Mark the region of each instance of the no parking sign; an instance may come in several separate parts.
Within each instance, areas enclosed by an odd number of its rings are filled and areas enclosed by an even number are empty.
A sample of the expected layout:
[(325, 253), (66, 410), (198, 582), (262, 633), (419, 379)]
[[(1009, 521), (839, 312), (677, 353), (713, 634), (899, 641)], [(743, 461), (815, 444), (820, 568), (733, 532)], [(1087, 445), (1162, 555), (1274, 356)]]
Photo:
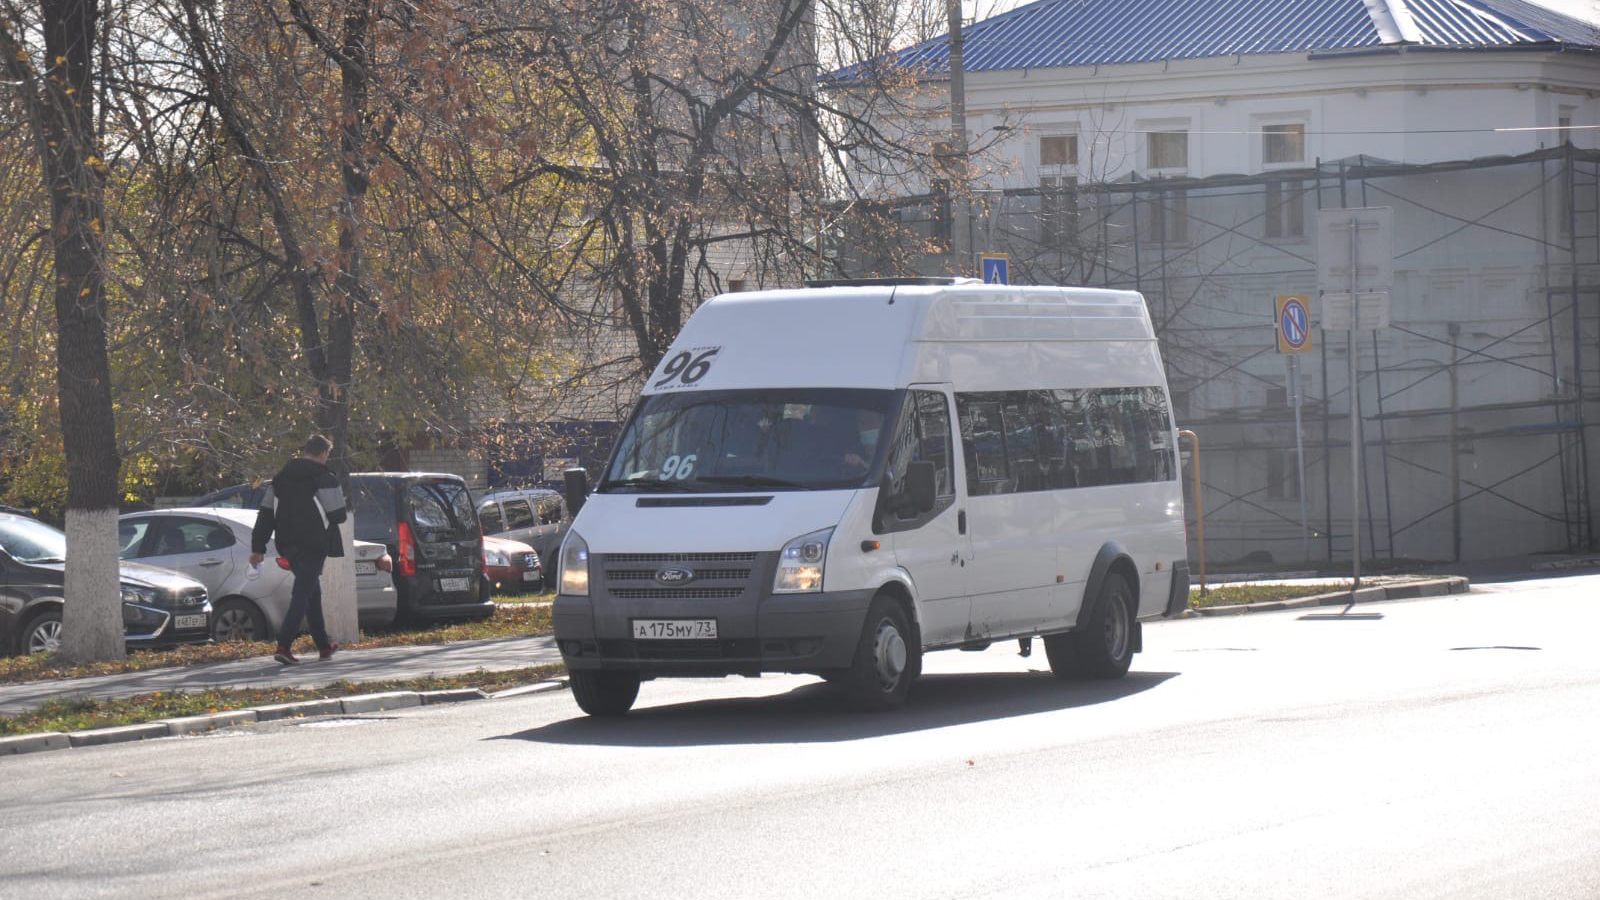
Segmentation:
[(1276, 313), (1275, 317), (1278, 352), (1285, 354), (1303, 353), (1313, 349), (1312, 335), (1308, 296), (1295, 294), (1277, 295), (1275, 305)]

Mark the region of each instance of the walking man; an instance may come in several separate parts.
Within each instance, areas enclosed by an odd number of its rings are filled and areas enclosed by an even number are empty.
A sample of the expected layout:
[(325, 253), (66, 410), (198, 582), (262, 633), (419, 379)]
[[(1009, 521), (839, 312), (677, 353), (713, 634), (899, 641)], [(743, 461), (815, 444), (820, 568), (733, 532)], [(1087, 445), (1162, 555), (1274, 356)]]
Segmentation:
[(332, 447), (330, 439), (314, 434), (303, 445), (301, 457), (286, 464), (272, 480), (262, 498), (252, 536), (251, 566), (260, 565), (265, 555), (267, 542), (276, 534), (277, 553), (289, 561), (293, 579), (290, 605), (279, 632), (274, 659), (285, 665), (298, 663), (290, 648), (305, 618), (321, 659), (331, 658), (340, 647), (328, 638), (322, 610), (320, 580), (326, 557), (342, 557), (344, 553), (339, 525), (346, 517), (345, 502), (337, 478), (327, 466)]

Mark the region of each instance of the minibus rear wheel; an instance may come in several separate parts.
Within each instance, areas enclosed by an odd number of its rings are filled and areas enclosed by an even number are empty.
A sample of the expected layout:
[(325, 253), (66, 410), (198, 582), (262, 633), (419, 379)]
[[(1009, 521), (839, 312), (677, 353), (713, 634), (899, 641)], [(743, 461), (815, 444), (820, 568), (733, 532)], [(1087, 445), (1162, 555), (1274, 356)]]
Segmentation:
[(881, 711), (899, 708), (905, 704), (911, 683), (920, 669), (920, 647), (902, 606), (889, 596), (879, 594), (870, 604), (852, 665), (841, 681), (850, 706), (867, 711)]
[(584, 712), (593, 716), (619, 716), (625, 714), (632, 706), (637, 696), (641, 680), (638, 671), (616, 670), (575, 670), (570, 673), (570, 684), (575, 700)]
[(1062, 679), (1116, 679), (1124, 676), (1130, 668), (1133, 651), (1134, 618), (1132, 593), (1123, 575), (1113, 573), (1107, 575), (1101, 589), (1081, 628), (1072, 632), (1050, 635), (1044, 638), (1046, 654), (1054, 674)]

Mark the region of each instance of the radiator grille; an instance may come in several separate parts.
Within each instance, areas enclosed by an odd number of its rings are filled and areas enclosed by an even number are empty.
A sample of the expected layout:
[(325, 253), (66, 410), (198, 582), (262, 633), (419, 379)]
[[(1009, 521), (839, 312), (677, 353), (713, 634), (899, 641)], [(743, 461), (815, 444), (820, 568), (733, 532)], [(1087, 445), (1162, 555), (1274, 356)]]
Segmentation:
[[(743, 569), (694, 569), (695, 581), (700, 582), (715, 580), (732, 580), (743, 581), (750, 577), (751, 571), (748, 567)], [(607, 569), (606, 576), (609, 581), (649, 581), (655, 579), (656, 569)]]
[(757, 553), (664, 553), (660, 554), (640, 553), (609, 554), (604, 557), (605, 563), (652, 564), (714, 562), (753, 562), (757, 557)]
[(611, 595), (619, 599), (661, 599), (665, 600), (704, 599), (733, 599), (744, 595), (744, 588), (740, 587), (719, 588), (701, 587), (690, 587), (686, 588), (614, 588), (610, 590)]

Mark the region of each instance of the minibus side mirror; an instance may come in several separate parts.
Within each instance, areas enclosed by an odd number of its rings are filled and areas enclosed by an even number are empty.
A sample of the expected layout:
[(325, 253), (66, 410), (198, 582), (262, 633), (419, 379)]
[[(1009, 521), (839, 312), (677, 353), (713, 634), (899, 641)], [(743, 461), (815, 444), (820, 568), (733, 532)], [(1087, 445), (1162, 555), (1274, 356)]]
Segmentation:
[(932, 461), (915, 461), (908, 464), (905, 480), (904, 511), (917, 515), (933, 510), (936, 502), (936, 467)]
[(588, 482), (586, 469), (579, 467), (564, 470), (564, 494), (566, 505), (570, 515), (574, 519), (584, 504), (588, 491)]

